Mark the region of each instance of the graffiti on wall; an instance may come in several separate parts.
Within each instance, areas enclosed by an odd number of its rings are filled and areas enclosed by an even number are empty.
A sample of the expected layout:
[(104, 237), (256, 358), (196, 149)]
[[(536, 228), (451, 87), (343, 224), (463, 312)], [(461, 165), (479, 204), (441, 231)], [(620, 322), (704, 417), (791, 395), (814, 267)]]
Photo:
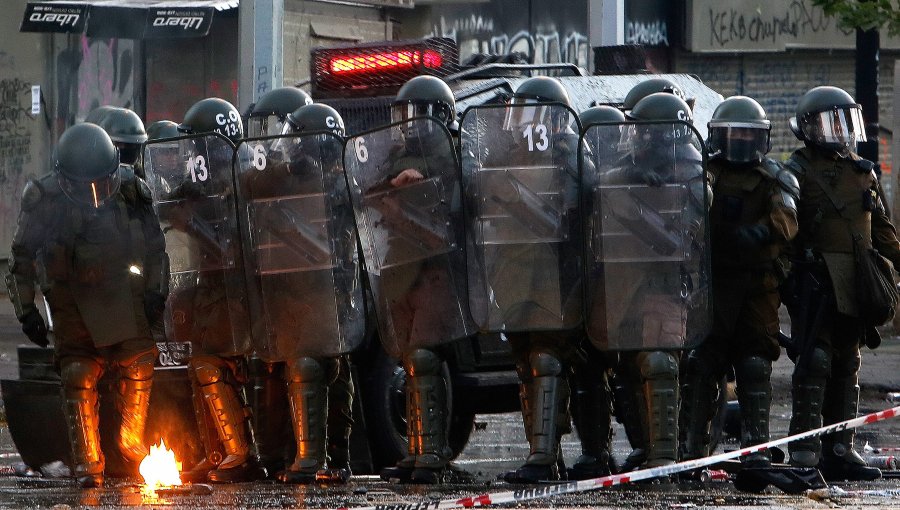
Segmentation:
[(133, 40), (89, 38), (81, 34), (73, 43), (59, 52), (56, 57), (58, 66), (58, 119), (64, 127), (82, 119), (93, 109), (102, 105), (111, 105), (135, 108), (134, 99), (134, 73), (135, 61)]
[(669, 46), (668, 33), (668, 26), (666, 22), (662, 20), (656, 20), (651, 22), (637, 21), (627, 21), (625, 25), (625, 30), (624, 39), (626, 44), (653, 46)]
[(517, 52), (525, 54), (530, 63), (571, 63), (584, 67), (589, 66), (590, 48), (587, 36), (577, 31), (532, 30), (524, 29), (510, 33), (503, 30), (493, 17), (474, 14), (468, 17), (448, 20), (445, 16), (441, 15), (428, 36), (453, 38), (459, 46), (461, 62), (475, 54), (506, 54)]
[(31, 176), (31, 169), (33, 161), (32, 140), (37, 124), (36, 120), (31, 114), (31, 82), (27, 81), (16, 66), (14, 57), (7, 53), (0, 51), (0, 107), (0, 196), (4, 197), (0, 202), (0, 242), (4, 243), (0, 249), (0, 254), (5, 254), (11, 240), (20, 202), (19, 198), (27, 178)]

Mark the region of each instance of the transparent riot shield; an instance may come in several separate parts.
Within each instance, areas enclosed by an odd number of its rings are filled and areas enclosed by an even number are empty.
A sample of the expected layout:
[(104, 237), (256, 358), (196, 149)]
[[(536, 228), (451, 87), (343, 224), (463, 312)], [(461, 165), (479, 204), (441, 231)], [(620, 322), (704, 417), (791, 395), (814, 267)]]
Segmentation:
[(343, 170), (343, 140), (331, 132), (244, 140), (238, 148), (238, 153), (247, 156), (235, 158), (238, 178), (239, 200), (249, 227), (243, 232), (248, 262), (248, 286), (254, 294), (254, 345), (257, 355), (267, 361), (283, 361), (303, 356), (334, 356), (349, 352), (360, 344), (364, 335), (365, 323), (354, 220)]
[(465, 258), (459, 196), (459, 168), (452, 139), (445, 126), (438, 119), (423, 117), (377, 129), (348, 139), (345, 146), (344, 160), (353, 206), (378, 320), (380, 337), (386, 351), (396, 358), (413, 348), (434, 346), (471, 335), (473, 329), (465, 301)]
[(585, 298), (586, 329), (591, 342), (601, 350), (675, 350), (695, 347), (708, 335), (712, 324), (708, 223), (709, 198), (706, 182), (704, 147), (698, 133), (688, 123), (653, 123), (598, 124), (586, 127), (580, 146), (582, 170), (582, 206), (585, 216), (586, 259)]
[(467, 260), (469, 300), (473, 318), (483, 331), (509, 331), (563, 330), (578, 327), (582, 320), (582, 270), (581, 226), (578, 208), (578, 126), (576, 114), (562, 104), (523, 105), (474, 107), (466, 111), (461, 124), (461, 158), (468, 233)]
[(169, 341), (192, 343), (192, 353), (232, 355), (249, 353), (251, 347), (247, 298), (232, 173), (233, 147), (228, 139), (217, 134), (207, 134), (147, 143), (144, 148), (145, 171), (165, 238), (171, 266), (170, 289), (165, 320), (166, 336)]

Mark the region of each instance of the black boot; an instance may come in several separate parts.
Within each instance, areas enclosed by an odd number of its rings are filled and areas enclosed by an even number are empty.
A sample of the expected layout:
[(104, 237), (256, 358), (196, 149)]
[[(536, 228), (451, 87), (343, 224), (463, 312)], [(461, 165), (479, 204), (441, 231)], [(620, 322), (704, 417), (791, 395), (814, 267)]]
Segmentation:
[(706, 354), (703, 345), (690, 352), (683, 362), (682, 372), (683, 378), (681, 389), (682, 395), (679, 417), (679, 460), (692, 460), (708, 456), (711, 439), (710, 428), (714, 410), (714, 406), (719, 389), (719, 382), (722, 366), (717, 366), (712, 357)]
[(317, 472), (324, 467), (326, 456), (327, 385), (325, 383), (325, 370), (318, 360), (308, 357), (292, 360), (287, 364), (285, 377), (288, 383), (288, 396), (290, 404), (291, 417), (296, 447), (296, 457), (291, 466), (276, 476), (278, 480), (287, 483), (315, 483)]
[(648, 448), (647, 407), (639, 372), (633, 354), (622, 356), (615, 375), (613, 389), (617, 420), (622, 424), (632, 450), (620, 468), (620, 473), (635, 470), (646, 461)]
[[(748, 357), (738, 362), (735, 367), (737, 386), (737, 396), (740, 404), (741, 418), (741, 448), (769, 442), (769, 416), (772, 394), (770, 379), (772, 367), (771, 361), (760, 357)], [(741, 462), (747, 467), (764, 468), (771, 465), (770, 452), (766, 450), (741, 457)]]
[(572, 417), (581, 443), (582, 453), (568, 471), (568, 478), (572, 480), (582, 480), (601, 477), (611, 474), (612, 470), (610, 451), (612, 432), (611, 424), (612, 408), (611, 398), (606, 371), (595, 362), (587, 366), (578, 366), (575, 379), (576, 383), (571, 404)]
[(642, 357), (641, 369), (644, 380), (644, 391), (647, 404), (648, 417), (649, 445), (647, 457), (643, 467), (649, 468), (672, 464), (677, 461), (678, 415), (678, 399), (679, 395), (678, 378), (678, 365), (672, 353), (652, 350)]
[[(826, 481), (871, 481), (881, 478), (882, 474), (878, 468), (868, 466), (860, 454), (854, 450), (855, 429), (845, 429), (828, 435), (823, 438), (823, 450), (819, 468)], [(857, 417), (858, 411), (859, 389), (856, 375), (846, 377), (829, 379), (826, 388), (826, 400), (823, 412), (826, 423), (834, 423)]]

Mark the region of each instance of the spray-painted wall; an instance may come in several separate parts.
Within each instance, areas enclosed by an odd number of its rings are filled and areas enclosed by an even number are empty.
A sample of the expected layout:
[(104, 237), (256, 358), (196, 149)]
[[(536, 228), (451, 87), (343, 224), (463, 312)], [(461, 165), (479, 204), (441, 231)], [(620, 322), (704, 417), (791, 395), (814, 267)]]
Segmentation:
[[(5, 41), (0, 42), (0, 259), (7, 259), (18, 214), (22, 189), (29, 178), (46, 171), (51, 137), (49, 117), (47, 117), (46, 104), (51, 101), (38, 102), (39, 110), (37, 114), (32, 114), (32, 86), (39, 85), (43, 93), (47, 94), (47, 77), (49, 73), (45, 65), (48, 52), (48, 42), (45, 36), (30, 34), (18, 34), (18, 17), (9, 15), (0, 18), (0, 33)], [(14, 0), (12, 13), (20, 6), (24, 10), (25, 0)]]
[(457, 41), (460, 49), (460, 58), (463, 62), (474, 54), (503, 54), (521, 51), (533, 63), (574, 63), (588, 69), (592, 64), (592, 56), (588, 39), (588, 0), (573, 0), (562, 2), (553, 2), (542, 0), (493, 0), (489, 2), (450, 3), (418, 8), (413, 11), (394, 9), (391, 14), (401, 22), (398, 31), (400, 38), (415, 38), (429, 36), (449, 37)]

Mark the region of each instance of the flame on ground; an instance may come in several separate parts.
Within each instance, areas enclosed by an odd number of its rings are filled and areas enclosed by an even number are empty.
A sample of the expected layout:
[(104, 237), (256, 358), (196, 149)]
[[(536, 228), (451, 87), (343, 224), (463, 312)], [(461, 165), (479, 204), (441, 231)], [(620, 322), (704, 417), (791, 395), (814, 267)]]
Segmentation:
[(160, 487), (182, 485), (179, 475), (181, 468), (181, 462), (176, 461), (174, 452), (166, 447), (164, 440), (161, 439), (159, 444), (150, 447), (150, 453), (142, 461), (139, 467), (139, 471), (142, 476), (147, 487), (153, 489)]

